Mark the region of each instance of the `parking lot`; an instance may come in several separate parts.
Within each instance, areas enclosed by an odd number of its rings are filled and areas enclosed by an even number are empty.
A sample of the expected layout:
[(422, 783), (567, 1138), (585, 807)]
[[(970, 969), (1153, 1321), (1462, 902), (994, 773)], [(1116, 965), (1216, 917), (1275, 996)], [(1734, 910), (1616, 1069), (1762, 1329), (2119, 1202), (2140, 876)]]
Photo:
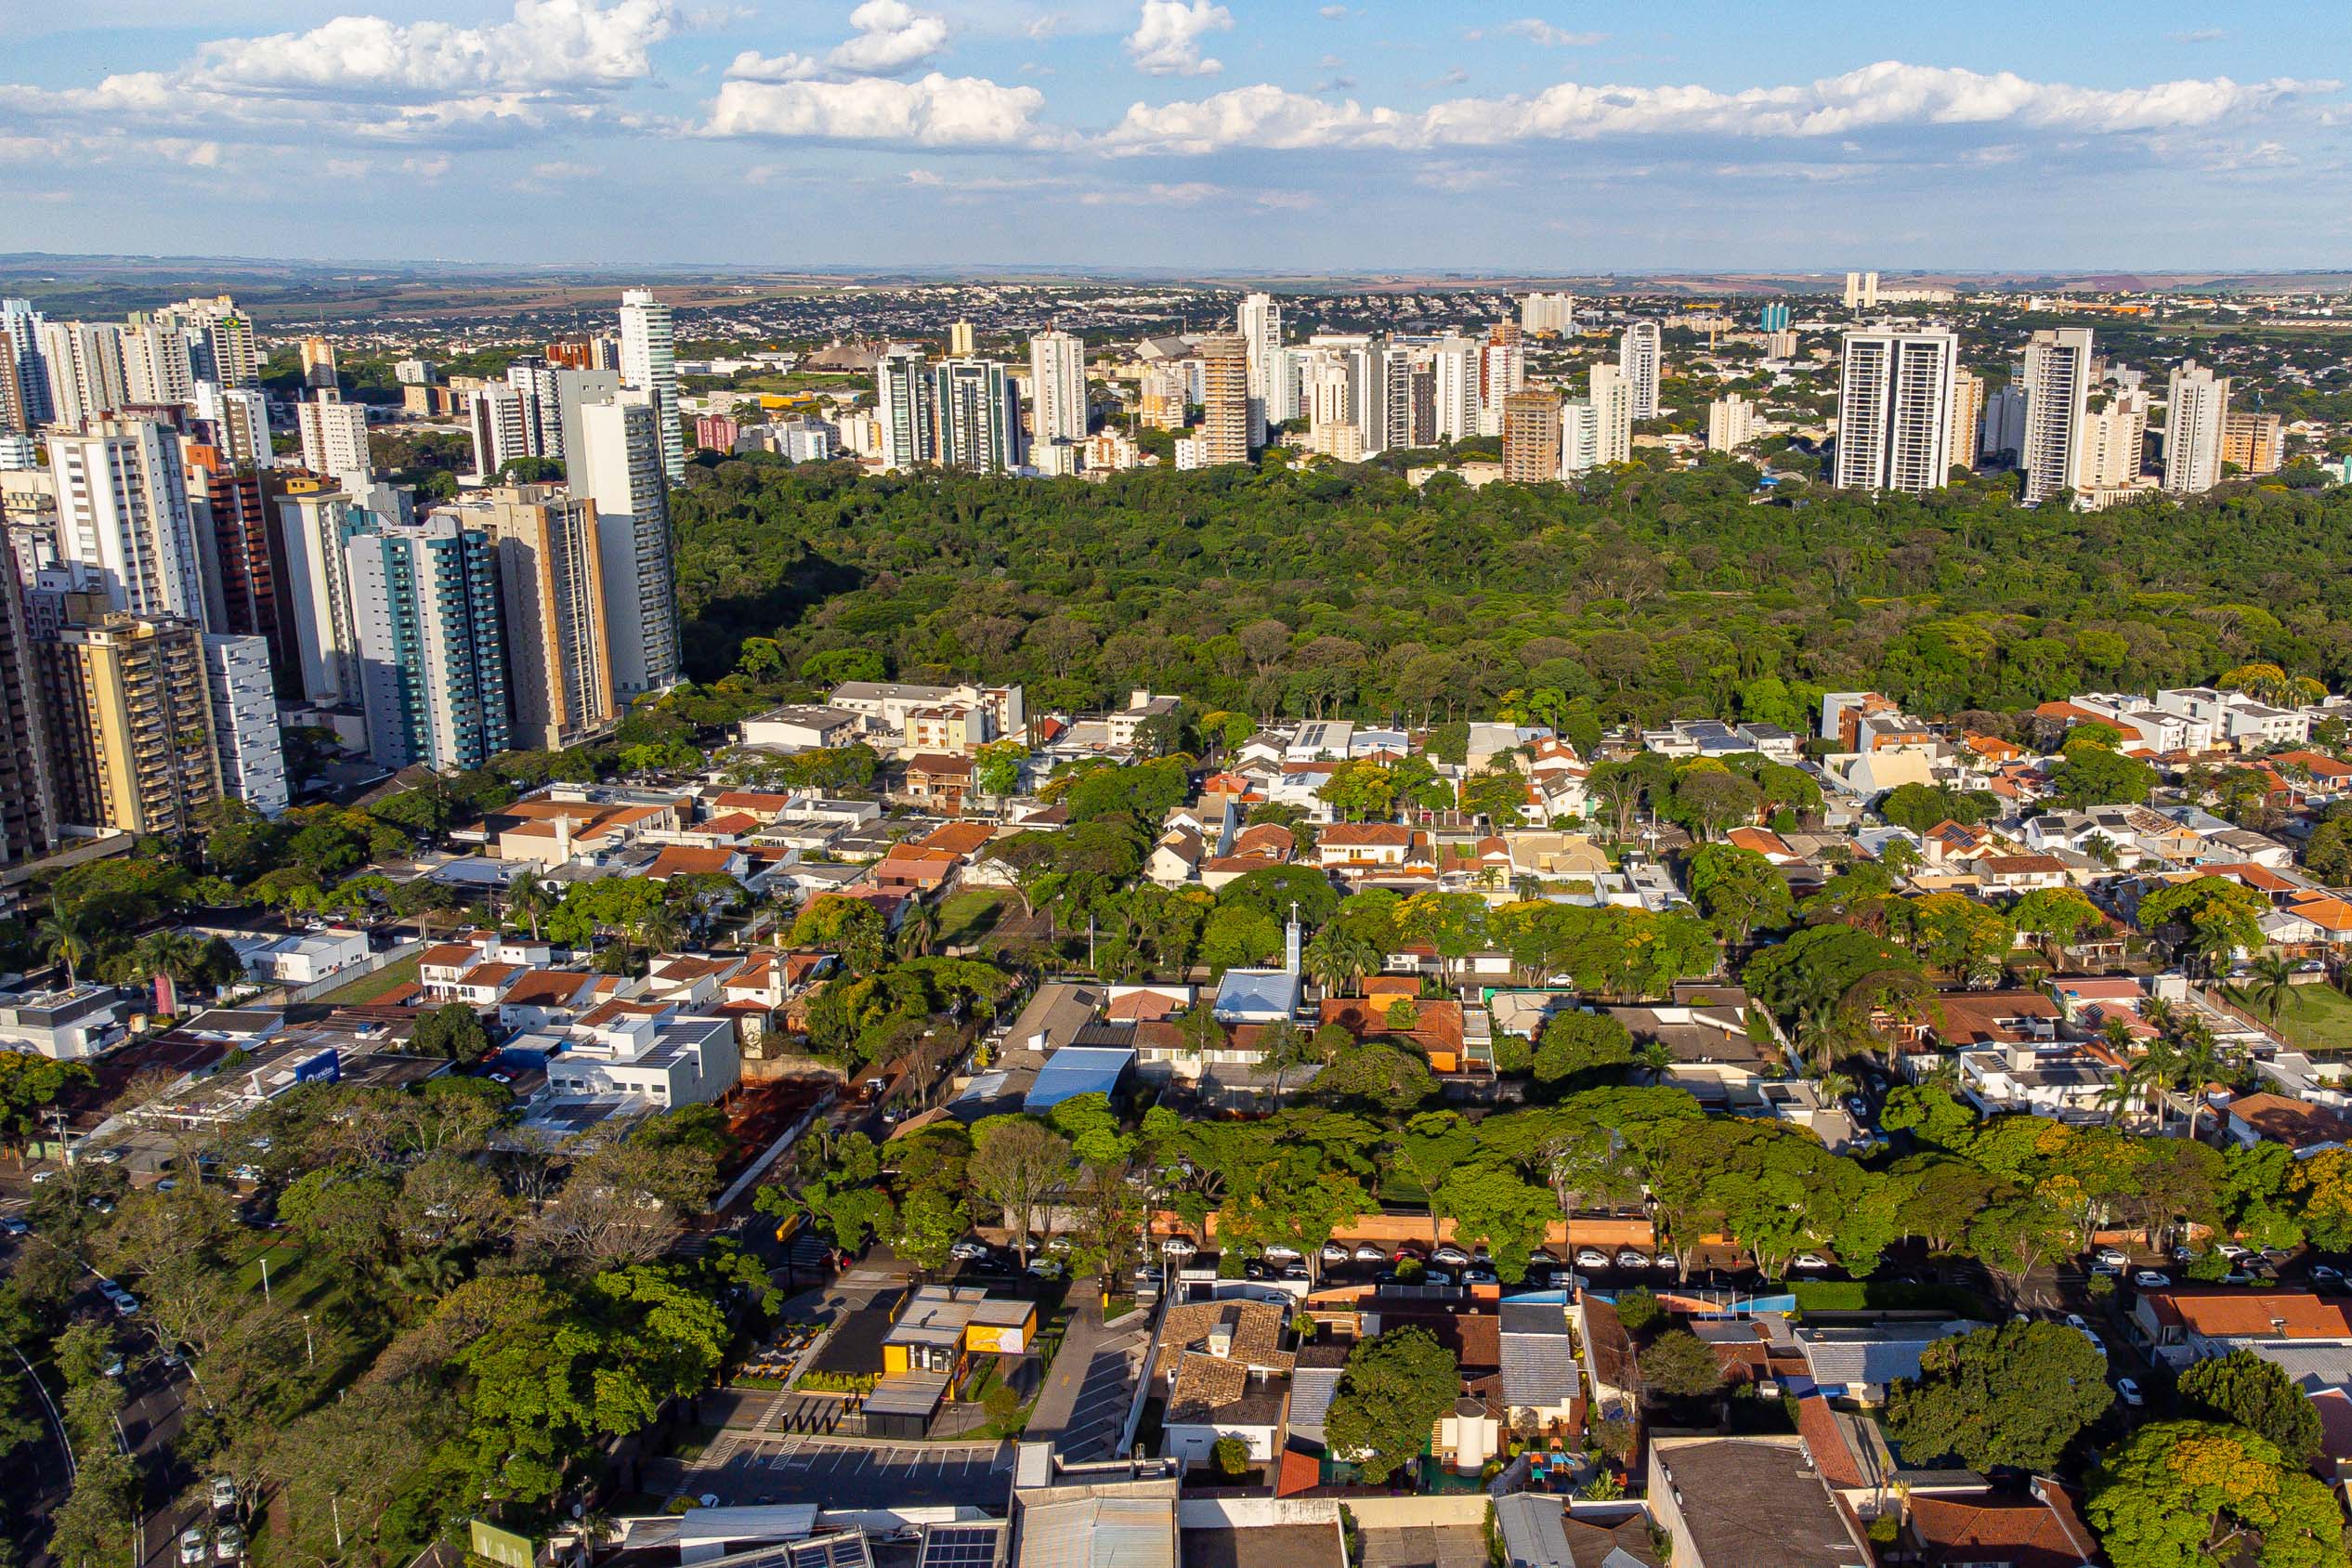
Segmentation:
[(715, 1440), (702, 1459), (685, 1467), (675, 1491), (689, 1496), (716, 1496), (722, 1507), (773, 1503), (815, 1503), (830, 1509), (881, 1509), (965, 1506), (1002, 1509), (1008, 1499), (1013, 1445), (1003, 1442), (881, 1444), (795, 1436), (777, 1437), (729, 1435)]

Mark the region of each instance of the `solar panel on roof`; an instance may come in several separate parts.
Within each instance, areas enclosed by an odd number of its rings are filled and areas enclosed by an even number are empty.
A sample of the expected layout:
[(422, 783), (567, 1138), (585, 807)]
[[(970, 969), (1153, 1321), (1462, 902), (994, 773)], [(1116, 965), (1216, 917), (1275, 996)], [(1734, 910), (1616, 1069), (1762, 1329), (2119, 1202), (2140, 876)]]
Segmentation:
[(926, 1535), (921, 1559), (921, 1568), (987, 1568), (997, 1558), (1000, 1531), (995, 1527), (935, 1526)]

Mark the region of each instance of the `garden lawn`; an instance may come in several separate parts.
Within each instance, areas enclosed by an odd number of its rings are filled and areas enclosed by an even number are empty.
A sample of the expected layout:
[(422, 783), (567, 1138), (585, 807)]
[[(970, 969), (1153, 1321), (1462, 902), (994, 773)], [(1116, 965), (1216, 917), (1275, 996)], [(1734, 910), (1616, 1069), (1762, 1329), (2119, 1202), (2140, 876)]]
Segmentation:
[[(2273, 1026), (2284, 1039), (2307, 1052), (2352, 1052), (2352, 1000), (2325, 983), (2293, 987)], [(2268, 1022), (2267, 1007), (2257, 1006), (2247, 1009), (2256, 1017)]]
[(1001, 890), (974, 888), (960, 891), (948, 897), (941, 907), (935, 945), (941, 949), (974, 944), (1002, 924), (1010, 913), (1017, 911), (1018, 900), (1013, 894)]
[(395, 962), (316, 999), (317, 1004), (353, 1006), (372, 1001), (402, 985), (415, 982), (418, 978), (420, 959), (412, 956)]

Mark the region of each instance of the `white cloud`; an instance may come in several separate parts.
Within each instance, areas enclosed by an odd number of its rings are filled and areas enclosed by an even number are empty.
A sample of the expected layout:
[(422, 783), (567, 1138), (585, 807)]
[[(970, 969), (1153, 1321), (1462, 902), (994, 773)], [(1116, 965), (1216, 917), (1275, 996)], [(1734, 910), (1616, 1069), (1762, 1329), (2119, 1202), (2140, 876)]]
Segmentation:
[(1143, 0), (1136, 31), (1126, 39), (1126, 46), (1137, 69), (1148, 74), (1208, 75), (1222, 71), (1221, 61), (1201, 57), (1202, 37), (1207, 32), (1233, 30), (1234, 22), (1229, 9), (1208, 0)]
[(650, 49), (676, 29), (673, 0), (515, 0), (511, 20), (470, 28), (436, 20), (403, 22), (369, 15), (338, 17), (307, 32), (210, 41), (177, 68), (109, 74), (93, 86), (55, 89), (0, 85), (0, 114), (15, 111), (47, 125), (82, 119), (102, 122), (108, 135), (216, 135), (242, 140), (309, 145), (322, 137), (347, 141), (493, 140), (594, 118), (610, 93), (651, 75)]
[(2139, 88), (2096, 89), (2029, 80), (2008, 72), (1990, 74), (1888, 61), (1808, 84), (1723, 92), (1701, 86), (1644, 87), (1563, 83), (1531, 96), (1456, 98), (1420, 111), (1335, 103), (1266, 84), (1236, 88), (1196, 101), (1134, 106), (1103, 140), (1112, 152), (1205, 153), (1234, 146), (1287, 150), (1357, 146), (1413, 150), (1669, 135), (1802, 138), (1833, 137), (1889, 126), (2005, 126), (2092, 134), (2197, 128), (2272, 109), (2295, 97), (2335, 89), (2336, 84), (2282, 80), (2243, 85), (2227, 78), (2175, 81)]
[(790, 52), (775, 57), (764, 57), (755, 50), (745, 50), (738, 53), (725, 69), (725, 79), (762, 82), (783, 82), (807, 79), (821, 73), (822, 66), (812, 58)]
[(851, 13), (850, 21), (856, 34), (834, 48), (827, 57), (828, 63), (841, 70), (860, 74), (893, 74), (928, 60), (945, 45), (948, 30), (946, 21), (938, 16), (917, 12), (900, 0), (866, 0)]
[(1606, 35), (1599, 33), (1579, 33), (1563, 30), (1539, 19), (1528, 18), (1504, 24), (1499, 31), (1546, 47), (1580, 47), (1596, 46), (1604, 41)]
[(2218, 27), (2208, 26), (2175, 33), (2168, 35), (2173, 42), (2184, 44), (2202, 44), (2222, 41), (2227, 35), (2225, 31)]
[(1044, 96), (1032, 86), (1007, 87), (980, 78), (954, 78), (934, 72), (909, 83), (872, 76), (843, 82), (779, 82), (731, 81), (723, 85), (702, 134), (716, 137), (749, 137), (908, 144), (926, 147), (1044, 146), (1059, 139), (1035, 121)]
[(539, 163), (533, 165), (532, 174), (535, 178), (544, 181), (567, 181), (589, 178), (599, 175), (602, 171), (598, 166), (577, 162), (557, 160)]
[(1326, 20), (1343, 20), (1352, 14), (1347, 7), (1336, 4), (1324, 6), (1319, 8), (1318, 15)]

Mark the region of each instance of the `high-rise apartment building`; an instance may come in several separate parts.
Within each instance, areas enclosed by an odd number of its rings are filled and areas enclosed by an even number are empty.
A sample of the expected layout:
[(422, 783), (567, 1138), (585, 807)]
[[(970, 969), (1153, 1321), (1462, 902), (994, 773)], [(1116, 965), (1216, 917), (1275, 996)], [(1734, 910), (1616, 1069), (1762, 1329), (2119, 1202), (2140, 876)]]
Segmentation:
[(1247, 344), (1238, 333), (1222, 333), (1204, 335), (1196, 346), (1204, 369), (1203, 419), (1196, 436), (1201, 444), (1200, 456), (1203, 466), (1248, 462), (1250, 449), (1248, 366)]
[(511, 461), (539, 455), (530, 449), (530, 419), (523, 394), (510, 383), (491, 382), (474, 388), (465, 394), (467, 416), (474, 454), (474, 477), (484, 480), (494, 477)]
[(184, 406), (193, 402), (195, 375), (189, 332), (170, 313), (134, 312), (121, 337), (125, 397), (129, 404), (151, 406)]
[(1460, 441), (1478, 434), (1481, 346), (1470, 338), (1450, 334), (1441, 339), (1432, 352), (1435, 440)]
[(959, 320), (950, 324), (948, 333), (947, 354), (949, 358), (971, 358), (976, 354), (974, 326), (970, 320)]
[(203, 810), (222, 795), (201, 633), (193, 621), (122, 613), (92, 593), (69, 597), (66, 623), (35, 649), (43, 673), (46, 724), (54, 759), (59, 809), (63, 821), (83, 827), (172, 837), (196, 830)]
[(1571, 477), (1589, 471), (1601, 463), (1601, 425), (1600, 411), (1590, 399), (1571, 399), (1561, 405), (1561, 461), (1563, 477)]
[(346, 540), (346, 550), (370, 754), (380, 765), (395, 769), (419, 764), (445, 772), (480, 767), (510, 743), (508, 687), (494, 547), (488, 534), (444, 511), (408, 524), (380, 520)]
[(209, 634), (201, 637), (213, 730), (212, 738), (222, 792), (273, 818), (286, 809), (291, 799), (276, 707), (268, 647), (261, 637)]
[(119, 412), (127, 401), (122, 354), (122, 329), (109, 322), (46, 322), (40, 327), (42, 357), (46, 370), (48, 402), (54, 423), (75, 426)]
[(1634, 396), (1630, 381), (1619, 367), (1598, 363), (1589, 370), (1588, 395), (1597, 425), (1593, 445), (1596, 465), (1631, 462)]
[(42, 692), (41, 666), (26, 620), (16, 564), (0, 555), (0, 865), (42, 856), (57, 847), (59, 821), (53, 786), (53, 748), (48, 738)]
[(1275, 379), (1282, 347), (1282, 313), (1280, 305), (1267, 293), (1253, 293), (1245, 296), (1237, 310), (1238, 331), (1246, 345), (1249, 400), (1248, 422), (1250, 446), (1254, 448), (1265, 445), (1269, 425), (1278, 424), (1284, 416), (1276, 411)]
[(364, 405), (343, 402), (338, 393), (323, 389), (298, 406), (297, 412), (304, 466), (313, 474), (322, 476), (355, 492), (363, 492), (372, 482), (372, 473)]
[(552, 366), (542, 355), (522, 355), (508, 363), (504, 378), (519, 399), (525, 449), (529, 456), (560, 461), (564, 455), (564, 434), (561, 414), (560, 367)]
[(1634, 418), (1638, 421), (1657, 418), (1660, 376), (1662, 372), (1662, 328), (1655, 320), (1639, 320), (1628, 325), (1620, 339), (1619, 365), (1631, 389)]
[(2228, 411), (2223, 419), (2221, 456), (2224, 463), (2234, 465), (2243, 476), (2259, 477), (2276, 473), (2282, 464), (2282, 424), (2279, 414), (2248, 411)]
[(2220, 482), (2224, 429), (2228, 411), (2231, 378), (2215, 376), (2211, 369), (2190, 359), (2175, 368), (2169, 379), (2164, 442), (2163, 489), (2176, 493), (2202, 493)]
[(1020, 464), (1020, 427), (1017, 391), (1002, 362), (977, 359), (950, 359), (937, 367), (934, 403), (937, 412), (939, 441), (938, 460), (942, 466), (980, 473), (1006, 474)]
[(375, 521), (363, 502), (321, 481), (296, 480), (277, 500), (281, 557), (285, 578), (280, 599), (281, 646), (290, 650), (285, 673), (289, 689), (317, 706), (356, 708), (362, 700), (360, 664), (346, 545), (354, 535), (373, 530)]
[(2013, 464), (2023, 449), (2027, 397), (2022, 386), (2013, 383), (1986, 395), (1979, 451), (1983, 459), (1996, 459), (2006, 453)]
[(1946, 329), (1851, 331), (1845, 335), (1835, 474), (1839, 487), (1924, 493), (1948, 483), (1958, 343), (1956, 334)]
[(203, 585), (186, 487), (179, 434), (166, 424), (145, 419), (93, 420), (81, 434), (53, 431), (46, 439), (59, 503), (58, 550), (60, 562), (72, 569), (76, 587), (101, 593), (111, 608), (146, 618), (180, 618), (199, 624), (204, 612)]
[(648, 392), (659, 427), (661, 469), (669, 483), (682, 483), (685, 471), (684, 436), (680, 422), (672, 309), (657, 300), (649, 290), (626, 290), (621, 309), (621, 376), (624, 385)]
[(625, 389), (619, 401), (583, 405), (580, 412), (581, 451), (569, 465), (571, 492), (595, 503), (612, 684), (617, 703), (675, 686), (681, 677), (673, 553), (654, 408), (644, 395)]
[(276, 562), (270, 546), (269, 507), (261, 475), (250, 467), (233, 466), (220, 449), (204, 443), (183, 443), (186, 480), (200, 553), (212, 564), (204, 578), (205, 626), (220, 634), (261, 637), (267, 642), (272, 669), (294, 670), (294, 658), (281, 638)]
[(1500, 435), (1503, 400), (1523, 386), (1525, 370), (1524, 350), (1516, 322), (1508, 322), (1508, 342), (1488, 341), (1480, 350), (1476, 432), (1482, 436), (1493, 437)]
[(194, 385), (194, 425), (208, 442), (221, 447), (235, 464), (265, 469), (276, 466), (265, 397), (257, 388), (228, 386), (216, 381), (199, 380)]
[(1088, 393), (1084, 341), (1077, 335), (1054, 330), (1034, 335), (1029, 343), (1033, 438), (1039, 444), (1082, 441), (1088, 433)]
[(193, 298), (170, 307), (168, 312), (189, 325), (196, 335), (195, 346), (204, 362), (195, 367), (198, 380), (212, 380), (232, 388), (258, 388), (261, 357), (251, 319), (238, 309), (232, 297), (225, 294), (207, 298)]
[(43, 318), (25, 298), (0, 298), (0, 351), (13, 358), (16, 423), (10, 427), (22, 432), (32, 432), (53, 417), (48, 399), (48, 378), (43, 346)]
[(1973, 466), (1980, 448), (1986, 393), (1983, 379), (1965, 369), (1957, 369), (1954, 374), (1953, 411), (1949, 449), (1950, 461), (1956, 465)]
[(885, 471), (908, 471), (921, 464), (937, 462), (939, 444), (937, 431), (936, 384), (919, 346), (893, 344), (879, 358), (876, 364), (877, 411), (882, 445), (882, 466)]
[(1763, 306), (1759, 311), (1758, 320), (1759, 330), (1768, 335), (1789, 331), (1793, 319), (1792, 307), (1784, 302), (1771, 302)]
[(1561, 420), (1560, 394), (1552, 388), (1523, 388), (1506, 397), (1502, 412), (1502, 469), (1506, 482), (1538, 483), (1558, 479), (1561, 472)]
[(1714, 451), (1731, 451), (1755, 438), (1761, 425), (1757, 405), (1733, 391), (1709, 404), (1707, 447)]
[(309, 333), (301, 339), (299, 346), (300, 370), (305, 387), (313, 391), (334, 390), (339, 386), (336, 355), (332, 343), (323, 336)]
[(1574, 295), (1564, 292), (1551, 293), (1535, 292), (1523, 296), (1521, 303), (1521, 327), (1529, 335), (1567, 336), (1575, 333)]
[(516, 745), (537, 750), (567, 750), (610, 730), (616, 720), (597, 512), (593, 503), (553, 486), (495, 487), (437, 511), (488, 534), (495, 546), (504, 619), (507, 675)]
[(2102, 407), (2085, 416), (2082, 482), (2086, 490), (2107, 490), (2130, 486), (2140, 477), (2150, 402), (2149, 394), (2136, 388), (2109, 395)]
[(1867, 272), (1850, 271), (1845, 275), (1844, 296), (1845, 307), (1849, 311), (1877, 308), (1879, 302), (1879, 274), (1875, 271)]
[(2084, 489), (2084, 429), (2092, 381), (2093, 334), (2088, 328), (2035, 331), (2026, 349), (2022, 380), (2026, 402), (2019, 464), (2024, 475), (2023, 500), (2034, 505), (2060, 492)]

